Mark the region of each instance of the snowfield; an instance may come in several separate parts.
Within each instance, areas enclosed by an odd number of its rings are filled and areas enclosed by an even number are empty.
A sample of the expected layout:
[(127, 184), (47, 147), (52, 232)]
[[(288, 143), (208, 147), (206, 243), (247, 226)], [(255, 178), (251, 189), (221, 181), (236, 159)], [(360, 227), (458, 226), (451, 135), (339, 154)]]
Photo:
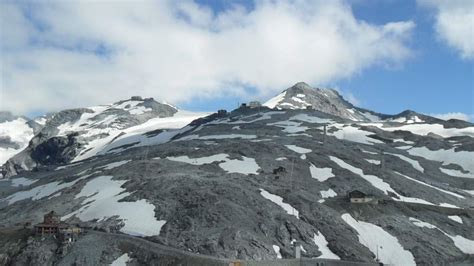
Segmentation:
[(27, 123), (28, 121), (23, 118), (19, 118), (12, 121), (7, 121), (0, 124), (0, 138), (9, 138), (9, 140), (19, 146), (18, 148), (14, 148), (10, 147), (6, 148), (0, 147), (0, 165), (4, 164), (6, 161), (21, 151), (26, 148), (30, 140), (34, 135), (33, 130)]
[(405, 249), (399, 242), (397, 238), (388, 233), (380, 227), (370, 223), (356, 220), (349, 214), (347, 213), (341, 216), (345, 222), (357, 231), (360, 243), (368, 248), (374, 255), (378, 254), (379, 259), (382, 263), (394, 265), (416, 265), (415, 260), (411, 252)]
[(469, 136), (474, 137), (474, 127), (468, 127), (459, 129), (457, 128), (444, 128), (444, 126), (440, 124), (409, 124), (398, 126), (388, 126), (382, 123), (366, 123), (362, 125), (374, 126), (386, 131), (391, 131), (391, 132), (399, 130), (412, 132), (414, 134), (421, 135), (425, 136), (431, 133), (447, 138), (457, 136)]
[(146, 236), (159, 235), (161, 228), (167, 221), (155, 219), (155, 206), (143, 199), (134, 202), (120, 201), (131, 194), (121, 187), (127, 180), (112, 180), (113, 176), (99, 176), (87, 182), (80, 192), (76, 195), (76, 199), (84, 197), (83, 201), (84, 205), (79, 209), (63, 217), (64, 220), (74, 216), (84, 221), (96, 219), (103, 220), (111, 217), (116, 216), (123, 221), (124, 226), (119, 230), (127, 234), (141, 236)]
[[(474, 152), (461, 151), (457, 152), (453, 148), (448, 150), (442, 149), (432, 151), (425, 147), (414, 147), (406, 151), (411, 155), (418, 156), (425, 158), (429, 160), (438, 161), (443, 163), (443, 165), (456, 164), (460, 166), (465, 170), (470, 171), (470, 178), (474, 178)], [(463, 177), (468, 177), (467, 175)]]
[(373, 135), (374, 133), (360, 129), (351, 125), (337, 124), (333, 124), (328, 127), (328, 131), (331, 129), (336, 129), (338, 130), (332, 133), (328, 133), (328, 135), (332, 135), (339, 139), (344, 140), (360, 143), (369, 145), (373, 145), (375, 143), (383, 143), (382, 141), (369, 137), (369, 135)]
[(6, 198), (9, 205), (19, 201), (27, 199), (36, 200), (42, 199), (46, 197), (50, 196), (57, 192), (69, 187), (70, 187), (79, 181), (88, 177), (89, 176), (82, 176), (70, 182), (59, 182), (57, 181), (37, 186), (29, 190), (20, 191), (13, 194)]
[(187, 156), (170, 157), (166, 157), (168, 160), (186, 163), (194, 165), (198, 165), (209, 164), (215, 162), (222, 162), (218, 164), (220, 168), (229, 173), (238, 173), (246, 175), (253, 174), (258, 174), (258, 170), (260, 170), (260, 166), (256, 163), (255, 159), (243, 156), (242, 155), (242, 160), (234, 159), (229, 159), (229, 154), (217, 154), (211, 156), (196, 158), (190, 158)]

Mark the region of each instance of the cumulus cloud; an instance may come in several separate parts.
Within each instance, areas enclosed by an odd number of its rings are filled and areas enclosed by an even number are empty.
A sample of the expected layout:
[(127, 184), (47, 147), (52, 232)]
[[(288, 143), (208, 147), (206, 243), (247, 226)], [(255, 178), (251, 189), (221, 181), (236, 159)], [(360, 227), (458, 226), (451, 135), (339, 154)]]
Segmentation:
[(435, 10), (435, 29), (440, 39), (447, 43), (451, 47), (457, 50), (462, 58), (467, 59), (474, 59), (474, 1), (470, 0), (417, 0), (422, 6), (429, 7)]
[(467, 121), (473, 121), (474, 117), (474, 115), (469, 115), (464, 113), (456, 112), (450, 112), (452, 113), (438, 114), (429, 114), (432, 116), (443, 120), (456, 119)]
[(256, 1), (254, 9), (249, 10), (241, 6), (235, 6), (218, 13), (192, 1), (155, 1), (140, 0), (119, 2), (69, 1), (22, 2), (2, 1), (0, 5), (2, 32), (1, 53), (1, 108), (23, 113), (35, 110), (51, 110), (109, 102), (134, 95), (150, 96), (178, 104), (200, 97), (209, 98), (221, 96), (266, 98), (299, 81), (305, 81), (314, 85), (330, 83), (351, 76), (373, 65), (390, 66), (402, 64), (412, 54), (408, 44), (415, 23), (408, 21), (391, 22), (383, 25), (370, 24), (355, 18), (350, 6), (342, 1)]

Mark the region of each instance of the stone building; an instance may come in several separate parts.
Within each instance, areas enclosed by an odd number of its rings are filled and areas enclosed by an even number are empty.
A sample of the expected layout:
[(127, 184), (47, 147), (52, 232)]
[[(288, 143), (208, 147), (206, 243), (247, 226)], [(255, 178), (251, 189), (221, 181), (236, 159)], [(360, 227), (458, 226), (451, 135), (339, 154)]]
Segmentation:
[(351, 203), (374, 203), (376, 202), (374, 198), (372, 196), (365, 194), (365, 193), (358, 190), (354, 190), (350, 192), (349, 192), (348, 196)]
[(257, 108), (262, 106), (260, 102), (258, 101), (252, 101), (248, 103), (248, 107), (253, 108)]
[(70, 225), (61, 221), (59, 215), (52, 211), (46, 214), (45, 214), (43, 218), (43, 222), (38, 224), (34, 226), (35, 230), (35, 234), (41, 236), (49, 235), (53, 235), (60, 239), (63, 242), (74, 242), (79, 234), (81, 233), (81, 229), (79, 227)]

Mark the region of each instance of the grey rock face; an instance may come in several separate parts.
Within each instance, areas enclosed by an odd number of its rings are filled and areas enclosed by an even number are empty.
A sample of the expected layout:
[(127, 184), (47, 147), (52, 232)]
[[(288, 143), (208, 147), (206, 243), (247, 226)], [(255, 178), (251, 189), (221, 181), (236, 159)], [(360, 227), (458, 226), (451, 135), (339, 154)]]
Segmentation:
[(77, 134), (71, 134), (66, 137), (52, 137), (41, 143), (32, 150), (31, 154), (31, 158), (36, 162), (41, 165), (59, 165), (67, 163), (71, 161), (77, 154), (80, 148), (80, 145), (77, 140)]
[[(118, 209), (103, 203), (103, 212), (88, 204), (101, 200), (100, 191), (114, 191), (111, 186), (97, 188), (97, 192), (81, 193), (87, 185), (101, 177), (108, 176), (120, 184), (117, 191), (107, 196), (107, 202), (114, 202), (116, 195), (125, 195), (119, 202), (130, 203), (146, 201), (154, 206), (152, 212), (155, 219), (166, 221), (159, 232), (144, 238), (154, 243), (141, 243), (141, 250), (149, 250), (156, 243), (197, 254), (209, 255), (230, 259), (276, 259), (275, 244), (284, 258), (292, 257), (295, 239), (305, 250), (304, 257), (317, 257), (322, 255), (322, 248), (315, 243), (315, 234), (324, 235), (329, 250), (344, 260), (373, 262), (376, 256), (359, 237), (359, 233), (341, 217), (347, 213), (359, 221), (377, 226), (397, 239), (401, 246), (412, 254), (417, 264), (443, 264), (464, 262), (473, 263), (472, 256), (461, 250), (448, 235), (474, 240), (474, 213), (470, 208), (473, 204), (474, 178), (447, 175), (441, 168), (456, 169), (466, 174), (469, 166), (461, 162), (448, 166), (439, 161), (410, 154), (410, 150), (422, 147), (432, 150), (449, 150), (472, 145), (472, 136), (434, 138), (428, 134), (415, 134), (409, 131), (388, 129), (407, 125), (396, 121), (386, 122), (378, 127), (361, 122), (356, 122), (314, 110), (282, 110), (241, 108), (224, 115), (214, 115), (194, 122), (182, 130), (170, 141), (157, 145), (128, 148), (56, 169), (39, 169), (35, 172), (23, 172), (22, 177), (37, 182), (23, 187), (10, 186), (17, 177), (0, 184), (5, 187), (0, 202), (0, 227), (8, 227), (28, 221), (38, 222), (42, 214), (52, 209), (65, 216), (87, 205), (87, 210), (98, 215), (83, 220), (73, 216), (67, 221), (111, 232), (120, 232), (130, 220), (108, 211)], [(103, 238), (90, 235), (84, 238), (94, 248), (88, 249), (86, 244), (79, 243), (66, 257), (59, 259), (58, 264), (66, 264), (85, 259), (89, 263), (108, 263), (119, 255), (116, 247), (91, 243), (103, 243)], [(379, 204), (350, 204), (346, 194), (356, 189), (372, 195), (379, 200)], [(262, 195), (262, 189), (276, 196), (299, 212), (298, 216)], [(440, 229), (420, 228), (409, 218), (414, 218), (431, 224)], [(254, 159), (258, 169), (251, 173), (241, 173), (251, 167), (245, 160)], [(312, 165), (333, 175), (325, 180), (321, 172), (312, 173)], [(170, 132), (154, 132), (145, 138), (155, 138)], [(105, 233), (104, 237), (115, 243), (115, 235)], [(153, 261), (154, 255), (143, 254), (144, 261)], [(462, 223), (454, 221), (448, 216), (458, 216)], [(56, 141), (67, 148), (65, 138)], [(427, 127), (432, 124), (424, 122), (412, 122)], [(327, 136), (323, 132), (323, 123), (328, 125)], [(390, 190), (379, 186), (381, 182), (389, 186)], [(303, 154), (293, 146), (305, 149)], [(101, 216), (107, 210), (107, 218)], [(442, 207), (454, 205), (458, 208)]]

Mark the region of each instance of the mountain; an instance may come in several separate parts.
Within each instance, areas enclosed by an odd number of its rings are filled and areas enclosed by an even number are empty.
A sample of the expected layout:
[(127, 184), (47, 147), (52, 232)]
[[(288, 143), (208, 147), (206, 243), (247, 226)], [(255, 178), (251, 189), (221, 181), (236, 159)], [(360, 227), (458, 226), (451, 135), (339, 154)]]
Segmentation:
[(87, 159), (115, 148), (116, 152), (120, 148), (117, 144), (133, 146), (142, 133), (154, 130), (166, 130), (180, 128), (197, 118), (207, 115), (206, 113), (195, 113), (182, 111), (171, 105), (157, 102), (152, 98), (144, 98), (135, 96), (130, 99), (121, 101), (111, 104), (91, 107), (66, 110), (55, 113), (41, 119), (44, 125), (34, 137), (28, 136), (31, 140), (26, 148), (19, 153), (9, 159), (3, 167), (3, 175), (7, 177), (17, 174), (23, 171), (46, 166), (56, 166)]
[(300, 82), (285, 90), (280, 94), (264, 103), (263, 105), (270, 108), (283, 109), (313, 109), (355, 121), (378, 121), (387, 115), (378, 114), (364, 109), (353, 106), (350, 102), (346, 101), (335, 89), (313, 88), (304, 82)]
[[(151, 130), (147, 127), (116, 146), (94, 156), (57, 167), (41, 167), (0, 181), (0, 260), (19, 264), (107, 264), (124, 259), (133, 264), (180, 263), (186, 257), (196, 264), (207, 265), (229, 265), (230, 260), (273, 260), (293, 257), (295, 245), (301, 247), (303, 257), (374, 263), (376, 259), (385, 264), (406, 265), (474, 264), (474, 258), (474, 163), (474, 124), (457, 120), (444, 121), (410, 111), (382, 118), (378, 121), (356, 120), (315, 109), (311, 108), (260, 108), (242, 107), (227, 113), (221, 112), (197, 119), (183, 127), (172, 131)], [(38, 223), (44, 214), (52, 210), (60, 214), (63, 221), (89, 229), (61, 255), (55, 253), (62, 246), (51, 238), (33, 238), (27, 229), (17, 228), (27, 222)], [(370, 203), (350, 203), (348, 194), (359, 195), (368, 195), (353, 199)]]
[(12, 115), (10, 112), (0, 112), (0, 165), (4, 164), (7, 160), (25, 148), (30, 140), (36, 132), (40, 130), (41, 126), (37, 121), (31, 120), (25, 117), (17, 116)]

